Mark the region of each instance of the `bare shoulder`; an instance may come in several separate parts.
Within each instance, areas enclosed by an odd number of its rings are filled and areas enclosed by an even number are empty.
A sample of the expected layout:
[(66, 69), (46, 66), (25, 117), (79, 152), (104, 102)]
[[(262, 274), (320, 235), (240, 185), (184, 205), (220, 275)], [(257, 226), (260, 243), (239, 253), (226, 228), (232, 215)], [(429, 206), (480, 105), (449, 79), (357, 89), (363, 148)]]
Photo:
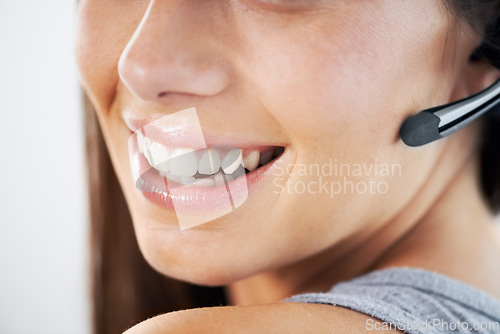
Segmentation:
[(164, 314), (147, 320), (129, 329), (125, 334), (157, 334), (172, 333), (176, 334), (193, 333), (289, 333), (357, 333), (403, 333), (394, 329), (386, 329), (382, 322), (363, 314), (347, 309), (329, 305), (297, 303), (281, 303), (246, 306), (234, 306), (203, 308), (180, 311)]

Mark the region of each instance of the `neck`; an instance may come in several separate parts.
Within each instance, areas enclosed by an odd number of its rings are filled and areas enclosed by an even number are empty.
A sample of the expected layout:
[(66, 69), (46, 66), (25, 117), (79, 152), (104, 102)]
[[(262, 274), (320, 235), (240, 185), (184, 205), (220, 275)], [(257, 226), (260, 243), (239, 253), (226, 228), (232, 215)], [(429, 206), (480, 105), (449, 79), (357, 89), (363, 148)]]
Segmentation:
[[(441, 157), (428, 179), (412, 200), (391, 219), (379, 227), (370, 227), (353, 235), (323, 252), (301, 261), (276, 270), (261, 273), (229, 285), (227, 291), (230, 303), (234, 305), (243, 305), (276, 302), (295, 294), (316, 291), (326, 291), (338, 282), (356, 277), (371, 270), (394, 266), (413, 266), (438, 271), (475, 285), (500, 296), (500, 288), (496, 288), (497, 284), (483, 278), (500, 276), (500, 264), (491, 269), (498, 275), (481, 275), (478, 268), (472, 276), (470, 266), (478, 263), (478, 257), (493, 264), (499, 262), (492, 256), (497, 256), (500, 251), (500, 247), (492, 250), (499, 245), (492, 232), (492, 217), (484, 203), (477, 185), (477, 157), (470, 155), (473, 149), (469, 139), (471, 134), (465, 131), (442, 146)], [(465, 239), (469, 247), (465, 253), (463, 245)]]

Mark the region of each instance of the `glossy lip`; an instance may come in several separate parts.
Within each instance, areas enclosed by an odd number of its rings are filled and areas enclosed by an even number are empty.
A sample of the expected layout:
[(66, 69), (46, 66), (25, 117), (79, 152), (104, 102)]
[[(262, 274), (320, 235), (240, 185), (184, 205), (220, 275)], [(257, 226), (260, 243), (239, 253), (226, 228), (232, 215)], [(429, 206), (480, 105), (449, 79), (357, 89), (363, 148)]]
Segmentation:
[[(163, 116), (159, 116), (158, 119), (146, 118), (133, 118), (128, 116), (122, 115), (124, 122), (132, 133), (141, 133), (152, 140), (161, 144), (168, 148), (190, 148), (194, 150), (201, 149), (211, 146), (229, 146), (243, 149), (244, 153), (249, 149), (260, 147), (265, 147), (276, 146), (286, 147), (285, 143), (275, 143), (271, 144), (262, 142), (252, 142), (239, 138), (233, 138), (226, 136), (214, 134), (207, 131), (201, 132), (201, 129), (197, 130), (192, 124), (176, 124), (173, 126), (166, 127), (162, 125), (160, 120)], [(145, 126), (148, 129), (145, 131)]]

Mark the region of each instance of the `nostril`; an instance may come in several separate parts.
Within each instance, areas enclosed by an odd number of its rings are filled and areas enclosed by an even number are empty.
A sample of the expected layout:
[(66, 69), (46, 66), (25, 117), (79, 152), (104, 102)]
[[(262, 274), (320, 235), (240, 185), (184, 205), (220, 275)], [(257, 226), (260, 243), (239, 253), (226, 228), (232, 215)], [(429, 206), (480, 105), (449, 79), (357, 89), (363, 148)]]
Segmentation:
[(158, 94), (158, 98), (159, 96), (160, 98), (166, 96), (167, 94), (167, 92), (163, 91), (165, 92), (161, 92)]

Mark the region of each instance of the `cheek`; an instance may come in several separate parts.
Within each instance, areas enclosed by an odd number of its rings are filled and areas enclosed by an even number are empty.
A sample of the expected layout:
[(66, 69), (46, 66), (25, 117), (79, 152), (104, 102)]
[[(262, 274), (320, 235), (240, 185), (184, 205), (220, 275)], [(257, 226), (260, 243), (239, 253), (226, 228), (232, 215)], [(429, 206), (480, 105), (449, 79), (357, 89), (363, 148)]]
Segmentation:
[[(382, 1), (377, 3), (349, 4), (347, 10), (331, 14), (312, 24), (292, 23), (282, 29), (278, 28), (271, 34), (265, 32), (266, 27), (249, 40), (248, 50), (259, 50), (259, 54), (250, 52), (249, 62), (254, 64), (251, 69), (257, 69), (251, 76), (258, 82), (260, 97), (268, 109), (288, 131), (290, 136), (298, 140), (313, 140), (332, 138), (346, 144), (353, 143), (371, 146), (375, 141), (389, 145), (396, 142), (399, 128), (402, 122), (409, 114), (427, 106), (433, 98), (441, 78), (442, 45), (446, 34), (440, 12), (428, 0), (418, 4), (395, 5), (391, 2)], [(400, 15), (405, 11), (421, 12), (421, 15)], [(417, 68), (414, 64), (424, 64)], [(369, 13), (382, 13), (375, 16)], [(423, 19), (427, 25), (422, 26)]]
[[(99, 111), (107, 110), (113, 98), (118, 80), (117, 64), (123, 50), (134, 32), (142, 17), (144, 8), (133, 4), (136, 2), (131, 0), (129, 4), (124, 4), (117, 0), (102, 1), (96, 0), (81, 0), (79, 4), (77, 34), (75, 48), (75, 55), (83, 86), (93, 103)], [(131, 11), (130, 6), (134, 6)]]
[[(312, 25), (289, 24), (275, 29), (264, 24), (254, 25), (245, 42), (246, 65), (251, 71), (245, 73), (255, 84), (260, 100), (284, 128), (294, 145), (297, 165), (328, 164), (331, 158), (341, 164), (364, 164), (369, 168), (383, 168), (384, 162), (395, 166), (388, 176), (373, 177), (376, 183), (386, 185), (387, 193), (372, 195), (350, 193), (332, 197), (328, 193), (295, 195), (297, 191), (282, 196), (283, 212), (293, 207), (293, 212), (311, 212), (310, 207), (321, 208), (312, 213), (315, 221), (350, 222), (335, 227), (348, 229), (372, 222), (366, 218), (382, 220), (386, 219), (404, 205), (421, 185), (436, 159), (436, 150), (410, 151), (401, 145), (398, 134), (401, 123), (408, 115), (432, 104), (443, 75), (440, 68), (443, 42), (446, 34), (439, 11), (429, 1), (405, 2), (408, 12), (423, 14), (409, 17), (402, 15), (402, 9), (390, 1), (362, 2), (364, 7), (383, 6), (387, 8), (360, 8), (353, 2), (349, 4), (351, 12), (336, 14)], [(310, 181), (317, 181), (317, 177), (294, 175), (289, 182), (306, 184)], [(363, 176), (352, 180), (367, 185), (372, 177), (363, 172)], [(422, 20), (426, 21), (426, 28), (422, 28)], [(369, 13), (385, 13), (376, 16)], [(423, 64), (418, 68), (413, 64)], [(331, 178), (335, 183), (339, 178)]]

